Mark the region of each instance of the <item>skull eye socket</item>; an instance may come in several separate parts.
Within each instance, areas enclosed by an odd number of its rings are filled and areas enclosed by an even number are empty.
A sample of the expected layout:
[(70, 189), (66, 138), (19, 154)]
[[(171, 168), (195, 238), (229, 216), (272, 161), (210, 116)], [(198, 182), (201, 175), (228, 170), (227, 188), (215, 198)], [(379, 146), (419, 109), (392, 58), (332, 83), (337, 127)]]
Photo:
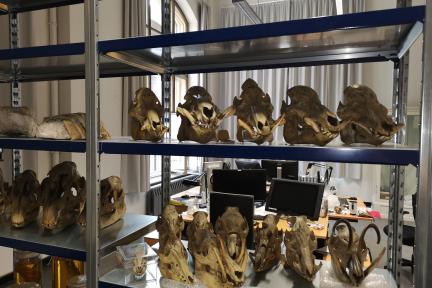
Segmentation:
[(152, 121), (152, 126), (155, 127), (159, 126), (160, 124), (160, 122)]
[(78, 196), (78, 192), (77, 192), (76, 188), (72, 187), (71, 190), (73, 196), (76, 197)]
[(114, 204), (115, 200), (114, 202), (114, 197), (111, 197), (110, 199), (110, 203), (113, 204)]
[(208, 118), (211, 118), (212, 117), (214, 112), (213, 108), (210, 108), (204, 107), (203, 110), (204, 115)]
[(328, 115), (327, 119), (329, 123), (333, 126), (337, 126), (338, 125), (338, 121), (337, 118), (336, 118), (329, 116)]
[(261, 122), (257, 122), (259, 123), (257, 125), (258, 129), (262, 130), (264, 126), (265, 125)]

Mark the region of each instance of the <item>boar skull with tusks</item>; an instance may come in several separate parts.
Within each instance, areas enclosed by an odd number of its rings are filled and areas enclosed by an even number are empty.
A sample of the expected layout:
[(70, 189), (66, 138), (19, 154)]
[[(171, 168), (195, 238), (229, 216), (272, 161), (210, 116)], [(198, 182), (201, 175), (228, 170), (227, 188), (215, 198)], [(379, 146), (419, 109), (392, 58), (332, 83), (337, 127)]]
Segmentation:
[(142, 88), (137, 90), (132, 104), (129, 109), (129, 114), (132, 119), (131, 128), (132, 138), (135, 140), (145, 140), (155, 142), (161, 141), (164, 135), (169, 129), (163, 125), (163, 120), (164, 110), (159, 100), (150, 88)]
[(393, 135), (397, 133), (405, 124), (396, 124), (388, 114), (388, 109), (379, 102), (374, 91), (368, 87), (363, 85), (352, 85), (344, 89), (344, 103), (339, 103), (337, 113), (342, 121), (348, 121), (351, 123), (340, 131), (341, 139), (345, 144), (360, 143), (366, 143), (377, 146), (391, 139)]
[(85, 196), (85, 178), (80, 176), (75, 163), (67, 161), (54, 166), (48, 174), (48, 177), (43, 180), (41, 184), (41, 198), (40, 203), (43, 208), (42, 225), (46, 230), (51, 230), (58, 231), (63, 229), (72, 224), (77, 223), (80, 212), (80, 208), (84, 206)]
[(229, 280), (232, 283), (236, 286), (241, 286), (245, 280), (245, 272), (247, 267), (248, 259), (246, 240), (249, 229), (246, 219), (241, 215), (237, 207), (227, 207), (227, 208), (223, 215), (217, 219), (215, 226), (215, 232), (221, 239), (222, 246), (221, 249), (222, 259), (224, 262)]
[(306, 280), (312, 281), (315, 275), (323, 264), (317, 265), (315, 263), (315, 259), (313, 252), (317, 247), (317, 241), (313, 231), (310, 230), (306, 222), (306, 217), (291, 217), (290, 222), (294, 224), (291, 231), (286, 231), (285, 234), (284, 242), (286, 249), (285, 267), (289, 267)]
[(12, 226), (17, 228), (21, 228), (32, 222), (37, 220), (39, 213), (39, 204), (38, 199), (40, 192), (40, 185), (35, 172), (30, 170), (26, 170), (17, 176), (13, 182), (12, 188), (8, 191), (5, 204), (6, 208), (6, 213)]
[(181, 282), (185, 284), (190, 284), (194, 281), (192, 272), (190, 270), (188, 264), (188, 255), (186, 250), (181, 241), (181, 234), (185, 225), (181, 215), (179, 215), (173, 205), (167, 205), (164, 209), (161, 216), (157, 219), (156, 226), (159, 236), (160, 244), (158, 254), (160, 259), (159, 266), (162, 276), (168, 279)]
[(272, 142), (273, 138), (273, 132), (276, 128), (276, 127), (284, 124), (284, 116), (280, 116), (276, 121), (272, 119), (272, 115), (274, 108), (271, 102), (270, 96), (263, 91), (253, 79), (247, 79), (242, 86), (242, 92), (240, 97), (235, 97), (231, 108), (237, 117), (237, 140), (241, 142), (248, 140), (260, 144), (266, 142)]
[(345, 122), (340, 123), (335, 113), (331, 112), (328, 108), (321, 104), (318, 94), (312, 88), (305, 86), (296, 86), (289, 89), (287, 93), (291, 101), (290, 106), (283, 100), (281, 110), (281, 115), (284, 115), (285, 119), (284, 131), (283, 135), (286, 142), (292, 144), (313, 144), (323, 146), (338, 136), (340, 131), (349, 123)]
[(257, 227), (254, 231), (255, 252), (250, 254), (251, 260), (254, 265), (254, 270), (257, 272), (266, 271), (279, 264), (281, 256), (281, 244), (283, 240), (283, 235), (282, 231), (279, 231), (277, 227), (280, 217), (280, 215), (275, 216), (273, 215), (266, 215), (263, 220), (261, 227)]
[(223, 119), (232, 115), (234, 110), (230, 108), (221, 113), (218, 108), (213, 102), (211, 96), (205, 88), (198, 86), (189, 88), (184, 98), (186, 102), (178, 105), (177, 114), (181, 116), (181, 123), (177, 137), (179, 141), (185, 141), (189, 140), (204, 144), (216, 139), (216, 131)]
[[(122, 187), (122, 182), (120, 178), (116, 176), (111, 176), (101, 181), (100, 196), (100, 230), (111, 225), (122, 219), (126, 212), (125, 194)], [(86, 227), (86, 207), (85, 203), (81, 210), (81, 214), (79, 218), (79, 225)]]

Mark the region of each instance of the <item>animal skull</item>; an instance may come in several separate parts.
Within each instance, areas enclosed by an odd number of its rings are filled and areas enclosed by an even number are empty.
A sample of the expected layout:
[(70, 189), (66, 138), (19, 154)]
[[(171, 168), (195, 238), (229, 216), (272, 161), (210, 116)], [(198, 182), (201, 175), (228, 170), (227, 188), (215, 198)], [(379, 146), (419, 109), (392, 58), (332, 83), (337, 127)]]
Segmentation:
[(164, 209), (161, 216), (157, 219), (156, 228), (159, 233), (160, 243), (158, 254), (160, 259), (159, 267), (161, 273), (165, 278), (184, 283), (189, 284), (193, 283), (193, 275), (190, 270), (187, 261), (188, 257), (187, 252), (181, 241), (181, 233), (183, 230), (185, 225), (181, 216), (177, 212), (173, 205), (167, 205)]
[(315, 275), (321, 267), (322, 264), (318, 265), (315, 264), (315, 259), (313, 252), (317, 247), (317, 241), (313, 231), (310, 230), (306, 222), (306, 217), (291, 217), (291, 223), (295, 223), (290, 232), (286, 230), (285, 234), (284, 243), (286, 247), (286, 254), (285, 267), (289, 267), (306, 280), (312, 281)]
[(144, 249), (139, 249), (136, 253), (135, 257), (133, 260), (133, 268), (132, 268), (135, 279), (138, 280), (142, 279), (145, 276), (147, 263), (144, 253)]
[(341, 130), (341, 139), (345, 144), (360, 143), (366, 143), (377, 146), (391, 139), (393, 135), (397, 133), (404, 125), (395, 123), (388, 114), (388, 109), (379, 102), (374, 91), (368, 87), (363, 85), (352, 85), (344, 89), (344, 105), (340, 102), (337, 112), (338, 116), (344, 121), (350, 121), (350, 124)]
[(80, 176), (75, 163), (67, 161), (54, 166), (48, 174), (48, 177), (43, 180), (41, 186), (41, 198), (40, 202), (43, 207), (42, 225), (45, 229), (58, 231), (63, 229), (72, 224), (76, 223), (79, 217), (80, 212), (80, 208), (84, 206), (85, 198), (85, 178)]
[(242, 142), (245, 140), (249, 140), (258, 144), (264, 143), (265, 141), (272, 142), (273, 138), (273, 132), (277, 126), (285, 124), (283, 116), (279, 117), (276, 121), (271, 117), (274, 109), (269, 95), (263, 92), (263, 91), (253, 79), (247, 79), (242, 86), (242, 92), (239, 98), (235, 97), (231, 109), (237, 117), (237, 137), (238, 141)]
[(280, 114), (285, 116), (284, 138), (287, 143), (294, 144), (314, 144), (323, 146), (338, 136), (341, 129), (347, 125), (347, 122), (339, 123), (337, 115), (321, 104), (318, 94), (312, 88), (305, 86), (296, 86), (288, 89), (287, 94), (291, 100), (290, 106), (283, 100)]
[(0, 107), (0, 135), (11, 136), (36, 137), (38, 133), (38, 125), (33, 116), (29, 108), (25, 107)]
[(7, 194), (10, 188), (9, 188), (8, 184), (4, 182), (3, 173), (1, 169), (0, 170), (0, 216), (4, 214), (5, 212), (5, 207), (7, 199)]
[(221, 247), (222, 243), (220, 237), (215, 235), (211, 223), (209, 223), (207, 213), (203, 212), (195, 212), (193, 221), (189, 225), (187, 230), (188, 238), (188, 248), (194, 259), (196, 277), (209, 288), (232, 287), (232, 283), (228, 282), (229, 281), (223, 259), (222, 258)]
[(34, 221), (36, 221), (39, 213), (39, 207), (38, 198), (40, 191), (40, 185), (35, 172), (30, 170), (27, 170), (17, 176), (13, 182), (12, 188), (9, 191), (6, 202), (6, 213), (13, 227), (21, 228)]
[(215, 227), (216, 234), (221, 238), (221, 249), (222, 259), (226, 268), (229, 281), (236, 286), (239, 286), (243, 284), (245, 280), (245, 273), (248, 261), (247, 249), (246, 244), (246, 239), (248, 234), (249, 228), (245, 218), (240, 213), (238, 207), (227, 207), (227, 208), (223, 215), (217, 219)]
[[(38, 132), (37, 136), (41, 138), (58, 139), (63, 139), (80, 140), (86, 138), (86, 132), (85, 128), (86, 126), (85, 113), (73, 113), (67, 114), (54, 116), (50, 117), (46, 117), (43, 121), (39, 126)], [(110, 139), (111, 137), (109, 133), (106, 129), (103, 123), (100, 123), (100, 139)]]
[(163, 125), (162, 121), (164, 113), (163, 107), (158, 99), (151, 89), (147, 88), (142, 88), (137, 90), (132, 104), (129, 109), (129, 114), (132, 119), (131, 128), (132, 138), (135, 140), (144, 140), (156, 142), (161, 141), (164, 135), (169, 129)]
[[(364, 229), (359, 237), (349, 222), (343, 219), (340, 219), (334, 224), (331, 236), (328, 243), (332, 266), (336, 276), (342, 282), (356, 286), (359, 286), (364, 279), (369, 275), (379, 262), (383, 256), (385, 251), (385, 247), (381, 252), (373, 262), (372, 257), (364, 239), (365, 233), (371, 228), (375, 230), (377, 234), (377, 243), (380, 244), (380, 233), (378, 228), (375, 224), (371, 223)], [(364, 270), (364, 263), (369, 253), (372, 264), (368, 268)]]
[(266, 215), (262, 223), (261, 227), (256, 227), (254, 234), (255, 248), (255, 252), (250, 255), (252, 261), (254, 265), (254, 270), (257, 272), (265, 271), (270, 269), (274, 266), (279, 264), (281, 253), (281, 244), (283, 239), (283, 235), (282, 231), (278, 231), (277, 224), (279, 222), (280, 216)]
[[(116, 176), (111, 176), (101, 181), (100, 206), (100, 230), (111, 225), (122, 219), (126, 211), (125, 194), (122, 187), (122, 182), (120, 178)], [(81, 210), (81, 213), (79, 218), (79, 222), (82, 226), (86, 226), (86, 207), (85, 203)]]
[(191, 140), (203, 144), (216, 139), (216, 131), (223, 119), (233, 114), (233, 110), (230, 108), (221, 113), (218, 108), (213, 102), (211, 96), (205, 88), (198, 86), (189, 88), (184, 98), (186, 102), (178, 105), (177, 111), (177, 115), (180, 115), (182, 120), (177, 137), (179, 141), (184, 141)]

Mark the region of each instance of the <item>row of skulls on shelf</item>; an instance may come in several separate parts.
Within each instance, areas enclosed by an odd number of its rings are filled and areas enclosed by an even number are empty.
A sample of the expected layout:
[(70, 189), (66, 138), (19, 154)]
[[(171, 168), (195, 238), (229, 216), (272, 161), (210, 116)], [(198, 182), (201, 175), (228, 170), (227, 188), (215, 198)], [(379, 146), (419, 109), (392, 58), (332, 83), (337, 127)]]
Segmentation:
[[(308, 227), (306, 217), (289, 217), (289, 221), (293, 224), (292, 228), (284, 233), (278, 229), (280, 215), (266, 215), (261, 224), (254, 228), (254, 234), (255, 250), (248, 255), (246, 240), (249, 230), (247, 222), (236, 207), (227, 207), (225, 213), (217, 219), (214, 229), (208, 218), (207, 212), (196, 212), (192, 221), (187, 228), (188, 244), (188, 249), (194, 261), (194, 270), (196, 278), (208, 287), (212, 288), (221, 287), (238, 287), (244, 284), (249, 256), (255, 272), (261, 272), (270, 270), (282, 263), (285, 268), (289, 268), (308, 281), (312, 281), (322, 265), (316, 264), (313, 252), (317, 247), (317, 240), (312, 230)], [(379, 230), (375, 224), (369, 224), (359, 236), (347, 221), (339, 220), (335, 224), (328, 244), (333, 268), (336, 276), (341, 282), (357, 286), (367, 277), (384, 255), (385, 248), (373, 262), (364, 238), (366, 231), (372, 228), (376, 231), (379, 244), (380, 240)], [(157, 228), (160, 240), (160, 248), (158, 252), (160, 259), (160, 269), (162, 276), (172, 280), (188, 284), (195, 282), (194, 277), (188, 264), (188, 254), (181, 241), (181, 235), (185, 225), (183, 220), (173, 205), (167, 205), (157, 222)], [(371, 264), (364, 270), (364, 262), (370, 256)], [(285, 247), (285, 255), (282, 254), (282, 242)]]
[[(35, 172), (31, 170), (27, 170), (16, 176), (11, 186), (5, 183), (0, 169), (0, 212), (14, 228), (22, 228), (33, 222), (37, 221), (41, 209), (42, 212), (40, 224), (44, 230), (58, 232), (71, 225), (77, 223), (84, 227), (86, 224), (86, 211), (85, 207), (86, 199), (86, 182), (84, 177), (80, 176), (75, 163), (67, 161), (54, 166), (50, 171), (45, 179), (40, 183)], [(122, 218), (126, 211), (125, 197), (120, 178), (116, 176), (111, 176), (101, 181), (100, 206), (100, 228), (104, 228), (116, 222)]]
[[(279, 126), (284, 125), (283, 135), (286, 142), (290, 144), (314, 144), (322, 146), (327, 144), (339, 135), (345, 144), (360, 143), (368, 143), (374, 145), (380, 145), (391, 138), (404, 125), (395, 123), (388, 114), (388, 110), (379, 102), (373, 90), (363, 85), (353, 85), (344, 89), (344, 103), (340, 103), (336, 114), (321, 104), (318, 94), (312, 88), (305, 86), (296, 86), (288, 89), (287, 94), (290, 99), (290, 105), (283, 101), (280, 112), (281, 116), (275, 120), (272, 116), (274, 108), (269, 95), (262, 90), (254, 80), (248, 78), (243, 84), (240, 96), (234, 98), (232, 106), (221, 112), (214, 102), (211, 96), (205, 88), (197, 86), (191, 87), (187, 92), (184, 98), (185, 102), (177, 106), (177, 113), (181, 118), (181, 123), (177, 137), (180, 142), (188, 140), (203, 143), (215, 140), (220, 140), (216, 132), (223, 119), (234, 115), (237, 116), (237, 140), (241, 142), (246, 140), (261, 144), (265, 142), (272, 142), (274, 130)], [(132, 121), (132, 136), (135, 140), (160, 141), (168, 130), (163, 124), (164, 109), (156, 96), (149, 88), (142, 88), (137, 91), (129, 111)]]

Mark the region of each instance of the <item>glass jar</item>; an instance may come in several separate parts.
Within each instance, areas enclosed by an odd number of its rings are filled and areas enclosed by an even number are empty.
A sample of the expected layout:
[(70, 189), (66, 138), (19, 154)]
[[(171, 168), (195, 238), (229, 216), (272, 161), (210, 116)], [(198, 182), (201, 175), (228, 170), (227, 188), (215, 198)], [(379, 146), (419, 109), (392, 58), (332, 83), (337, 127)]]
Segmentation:
[(67, 288), (86, 288), (86, 276), (84, 275), (77, 275), (79, 276), (75, 276), (70, 279), (69, 280), (67, 284)]
[(71, 278), (75, 276), (84, 274), (84, 262), (76, 260), (69, 259), (57, 257), (52, 257), (52, 267), (53, 281), (52, 288), (66, 288), (68, 282)]
[(26, 251), (14, 250), (13, 253), (13, 263), (14, 279), (15, 283), (20, 284), (27, 282), (33, 282), (41, 285), (42, 277), (42, 261), (39, 253), (30, 252)]

